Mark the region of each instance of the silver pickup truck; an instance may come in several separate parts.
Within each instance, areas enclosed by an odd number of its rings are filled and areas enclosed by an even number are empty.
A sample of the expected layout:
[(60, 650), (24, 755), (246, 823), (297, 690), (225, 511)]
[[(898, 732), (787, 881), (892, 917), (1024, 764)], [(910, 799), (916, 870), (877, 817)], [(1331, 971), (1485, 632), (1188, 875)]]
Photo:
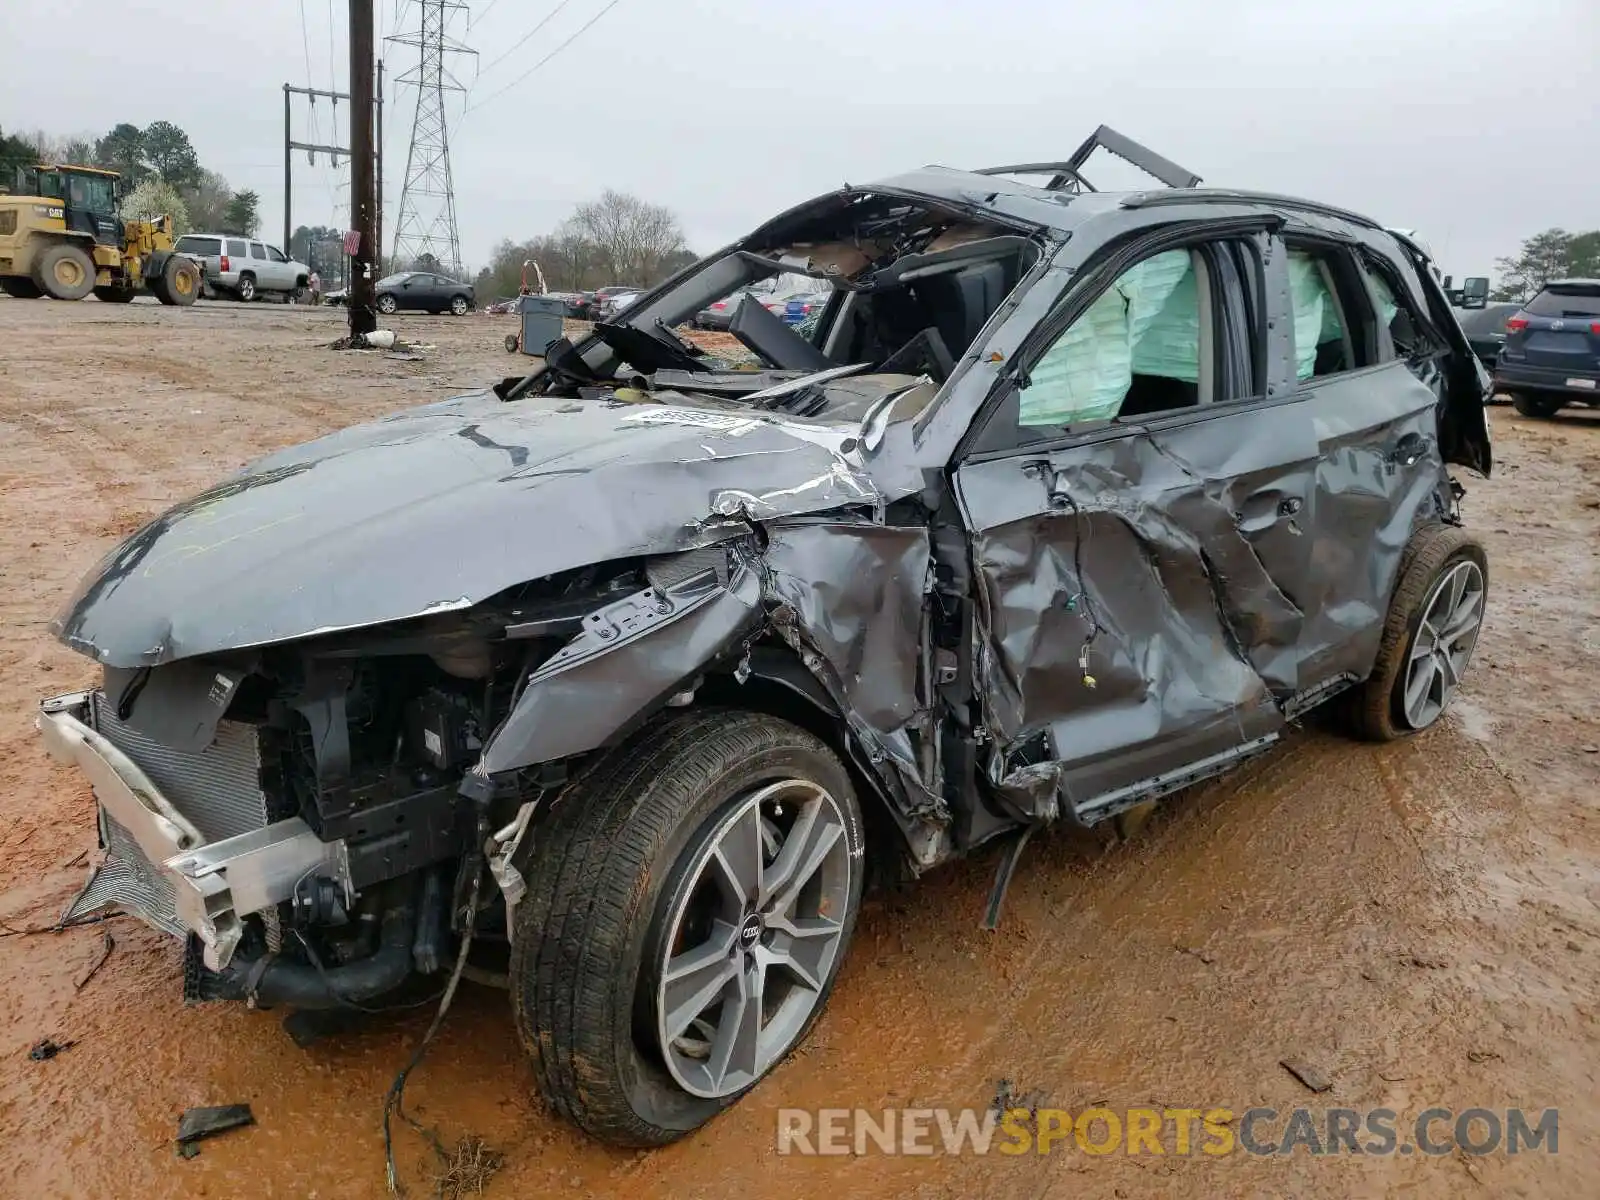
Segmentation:
[(222, 296), (248, 302), (265, 293), (280, 294), (292, 299), (306, 289), (311, 271), (307, 265), (291, 259), (276, 247), (251, 238), (215, 233), (189, 233), (178, 239), (177, 250), (202, 263), (205, 295)]

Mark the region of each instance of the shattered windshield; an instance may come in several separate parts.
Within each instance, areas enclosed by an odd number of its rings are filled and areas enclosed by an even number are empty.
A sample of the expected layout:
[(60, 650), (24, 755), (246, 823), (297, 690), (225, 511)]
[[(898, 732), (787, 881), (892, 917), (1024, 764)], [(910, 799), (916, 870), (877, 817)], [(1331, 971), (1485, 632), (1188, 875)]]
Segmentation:
[(721, 407), (765, 408), (825, 420), (848, 420), (884, 394), (868, 382), (880, 378), (908, 393), (920, 379), (934, 385), (916, 393), (931, 398), (1040, 255), (1037, 241), (997, 222), (973, 220), (938, 205), (867, 192), (832, 196), (771, 225), (728, 252), (703, 261), (662, 291), (642, 295), (629, 309), (598, 325), (584, 343), (552, 345), (546, 371), (510, 395), (613, 396), (635, 402), (701, 403)]

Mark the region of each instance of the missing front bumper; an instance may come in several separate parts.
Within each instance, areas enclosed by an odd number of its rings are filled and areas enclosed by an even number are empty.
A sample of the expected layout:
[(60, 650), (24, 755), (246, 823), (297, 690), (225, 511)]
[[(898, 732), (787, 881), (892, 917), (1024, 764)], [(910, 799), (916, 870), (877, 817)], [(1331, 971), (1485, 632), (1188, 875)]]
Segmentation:
[(63, 916), (64, 923), (116, 907), (130, 911), (153, 926), (175, 936), (197, 935), (206, 967), (218, 972), (229, 963), (243, 933), (243, 917), (272, 910), (292, 897), (296, 884), (311, 875), (332, 879), (343, 888), (347, 903), (353, 899), (345, 842), (323, 842), (303, 820), (291, 817), (242, 834), (210, 842), (125, 753), (91, 726), (90, 694), (75, 693), (44, 701), (36, 723), (49, 752), (57, 759), (77, 766), (92, 782), (99, 807), (102, 859), (94, 868), (88, 883)]

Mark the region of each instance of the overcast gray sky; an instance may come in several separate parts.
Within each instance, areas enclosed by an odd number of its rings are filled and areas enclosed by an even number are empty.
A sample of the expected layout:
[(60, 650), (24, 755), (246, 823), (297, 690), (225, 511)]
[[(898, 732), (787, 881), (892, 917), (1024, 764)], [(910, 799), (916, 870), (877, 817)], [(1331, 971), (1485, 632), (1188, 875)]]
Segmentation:
[[(708, 251), (808, 195), (931, 162), (962, 166), (1063, 156), (1101, 121), (1130, 134), (1217, 184), (1286, 191), (1356, 208), (1393, 225), (1418, 228), (1448, 273), (1484, 274), (1524, 236), (1550, 226), (1600, 228), (1600, 2), (1553, 0), (1515, 7), (1500, 0), (981, 0), (625, 0), (528, 79), (512, 82), (603, 9), (609, 0), (569, 0), (541, 31), (507, 54), (559, 0), (479, 0), (452, 16), (449, 31), (481, 53), (449, 64), (469, 90), (448, 104), (463, 259), (476, 268), (499, 239), (547, 232), (578, 203), (610, 185), (674, 208), (695, 249)], [(265, 233), (282, 236), (282, 83), (347, 88), (346, 0), (54, 0), (28, 20), (9, 14), (0, 62), (0, 128), (79, 134), (165, 118), (188, 130), (204, 165), (262, 194)], [(294, 222), (344, 225), (345, 174), (297, 159)], [(392, 234), (416, 93), (388, 89), (386, 227)], [(130, 44), (131, 76), (103, 55), (63, 53), (63, 30), (98, 30)], [(417, 26), (415, 0), (375, 0), (381, 32)], [(317, 139), (303, 105), (297, 106), (297, 139), (329, 141), (331, 113), (319, 103)], [(387, 47), (391, 78), (416, 60), (414, 49)]]

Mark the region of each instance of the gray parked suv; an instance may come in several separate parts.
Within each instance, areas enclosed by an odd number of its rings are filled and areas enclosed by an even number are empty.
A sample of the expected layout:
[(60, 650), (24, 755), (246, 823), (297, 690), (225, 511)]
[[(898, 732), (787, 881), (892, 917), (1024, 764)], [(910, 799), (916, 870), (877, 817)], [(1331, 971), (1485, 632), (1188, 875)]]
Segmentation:
[(224, 294), (242, 301), (253, 301), (260, 293), (282, 293), (294, 298), (307, 287), (310, 271), (307, 265), (291, 259), (276, 247), (255, 239), (226, 234), (194, 233), (179, 238), (177, 249), (202, 263), (207, 290), (213, 294)]

